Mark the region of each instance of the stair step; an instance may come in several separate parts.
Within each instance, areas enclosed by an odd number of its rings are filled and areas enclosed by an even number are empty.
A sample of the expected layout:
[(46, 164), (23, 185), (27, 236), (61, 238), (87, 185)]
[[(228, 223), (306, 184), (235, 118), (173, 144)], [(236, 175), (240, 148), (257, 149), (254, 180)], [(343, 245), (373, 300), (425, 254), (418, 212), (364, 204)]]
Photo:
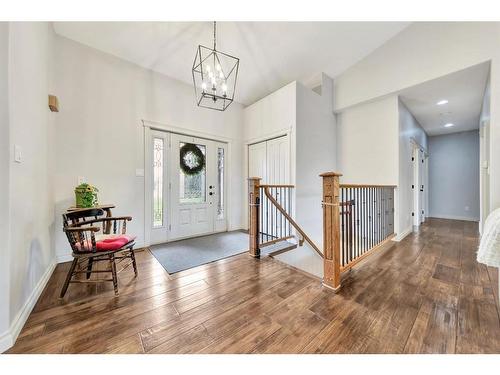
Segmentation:
[(294, 249), (297, 248), (297, 244), (294, 243), (286, 240), (284, 240), (275, 243), (271, 245), (267, 246), (261, 248), (261, 255), (265, 255), (274, 256)]

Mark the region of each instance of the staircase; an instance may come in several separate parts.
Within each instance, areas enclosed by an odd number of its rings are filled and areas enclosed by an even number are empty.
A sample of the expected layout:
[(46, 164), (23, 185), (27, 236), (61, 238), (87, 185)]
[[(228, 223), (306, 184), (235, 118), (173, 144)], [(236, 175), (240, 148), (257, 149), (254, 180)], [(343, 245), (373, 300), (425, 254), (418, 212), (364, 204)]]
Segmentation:
[[(294, 204), (294, 185), (278, 185), (260, 184), (261, 179), (257, 177), (249, 178), (249, 229), (250, 239), (249, 254), (256, 258), (267, 255), (300, 270), (308, 273), (323, 280), (323, 285), (337, 291), (341, 285), (341, 275), (370, 255), (394, 236), (394, 186), (386, 185), (356, 185), (339, 183), (340, 174), (329, 172), (321, 175), (323, 182), (323, 195), (322, 199), (323, 213), (323, 244), (322, 249), (314, 242), (293, 218)], [(317, 223), (322, 223), (319, 217)]]

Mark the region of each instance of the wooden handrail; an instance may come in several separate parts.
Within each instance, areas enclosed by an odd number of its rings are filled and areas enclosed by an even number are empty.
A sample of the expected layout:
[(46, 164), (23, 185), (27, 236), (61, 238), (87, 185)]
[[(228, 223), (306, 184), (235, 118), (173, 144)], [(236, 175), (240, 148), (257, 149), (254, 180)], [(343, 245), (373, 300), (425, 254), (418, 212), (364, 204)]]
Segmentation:
[(264, 185), (259, 185), (259, 187), (265, 188), (269, 187), (270, 188), (295, 188), (295, 185), (283, 184), (262, 184)]
[(339, 184), (339, 187), (342, 188), (367, 188), (372, 187), (377, 188), (382, 187), (395, 188), (398, 186), (396, 185), (385, 185), (367, 184)]
[(307, 235), (300, 227), (283, 208), (277, 201), (269, 192), (269, 185), (260, 185), (260, 187), (263, 187), (266, 196), (281, 213), (288, 219), (290, 223), (302, 236), (311, 246), (321, 258), (323, 258), (323, 254), (318, 247)]

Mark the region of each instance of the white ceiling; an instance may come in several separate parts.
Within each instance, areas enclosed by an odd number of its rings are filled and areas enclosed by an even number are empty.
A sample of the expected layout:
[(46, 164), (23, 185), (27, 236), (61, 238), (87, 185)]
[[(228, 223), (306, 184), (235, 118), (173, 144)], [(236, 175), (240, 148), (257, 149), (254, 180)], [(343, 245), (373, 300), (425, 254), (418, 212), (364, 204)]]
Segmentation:
[[(321, 71), (334, 77), (364, 57), (410, 24), (406, 22), (217, 22), (218, 38), (217, 46), (220, 50), (240, 58), (240, 68), (236, 93), (236, 101), (248, 105), (292, 81), (297, 80), (310, 84)], [(188, 83), (192, 84), (191, 68), (198, 44), (212, 46), (212, 22), (54, 22), (54, 29), (58, 34), (129, 61)]]
[[(429, 136), (479, 129), (479, 119), (484, 93), (489, 71), (489, 63), (483, 63), (404, 90), (400, 94), (401, 99)], [(435, 105), (440, 100), (449, 100), (446, 105)], [(445, 123), (453, 123), (454, 127), (444, 128)]]

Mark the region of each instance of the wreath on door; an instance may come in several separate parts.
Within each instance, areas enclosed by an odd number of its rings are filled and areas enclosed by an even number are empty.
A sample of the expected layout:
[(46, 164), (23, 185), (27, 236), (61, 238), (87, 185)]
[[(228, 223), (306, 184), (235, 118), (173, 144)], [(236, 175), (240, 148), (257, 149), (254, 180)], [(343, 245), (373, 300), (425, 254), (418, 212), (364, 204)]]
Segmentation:
[(195, 175), (201, 172), (205, 167), (205, 156), (201, 150), (197, 145), (190, 143), (185, 143), (180, 149), (180, 167), (186, 175)]

